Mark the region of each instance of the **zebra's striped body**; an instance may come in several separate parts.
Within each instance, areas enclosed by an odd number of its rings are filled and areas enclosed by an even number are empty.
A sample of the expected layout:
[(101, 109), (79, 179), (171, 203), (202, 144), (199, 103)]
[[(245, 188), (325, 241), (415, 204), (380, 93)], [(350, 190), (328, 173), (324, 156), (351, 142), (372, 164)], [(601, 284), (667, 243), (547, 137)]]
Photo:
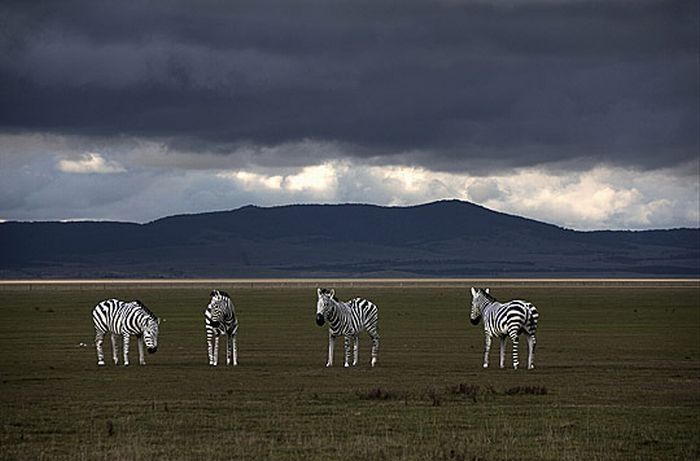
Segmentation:
[(517, 369), (519, 365), (518, 352), (519, 334), (527, 335), (529, 352), (528, 359), (528, 369), (534, 369), (534, 355), (536, 344), (536, 332), (539, 315), (535, 306), (528, 302), (520, 300), (513, 300), (506, 303), (501, 303), (491, 296), (488, 289), (483, 290), (472, 288), (472, 304), (470, 318), (471, 323), (477, 325), (483, 317), (485, 337), (485, 347), (483, 367), (487, 368), (489, 364), (489, 354), (492, 338), (497, 336), (500, 340), (500, 367), (505, 368), (505, 347), (507, 338), (511, 339), (513, 346), (513, 368)]
[(238, 365), (236, 337), (238, 329), (238, 320), (235, 313), (235, 309), (230, 297), (225, 291), (213, 290), (210, 294), (211, 298), (210, 302), (204, 312), (208, 351), (209, 365), (214, 366), (218, 366), (218, 357), (219, 335), (227, 335), (227, 365)]
[(375, 367), (378, 357), (379, 342), (378, 323), (378, 310), (376, 305), (364, 298), (355, 298), (346, 302), (342, 302), (337, 299), (333, 290), (317, 289), (318, 296), (316, 322), (320, 327), (327, 321), (329, 325), (329, 342), (327, 367), (331, 367), (333, 363), (333, 355), (336, 336), (343, 335), (345, 340), (345, 357), (344, 366), (349, 368), (351, 344), (354, 351), (352, 366), (357, 366), (359, 351), (359, 334), (365, 330), (372, 339), (371, 366)]
[(96, 334), (95, 341), (97, 352), (98, 366), (104, 366), (103, 340), (106, 333), (110, 332), (114, 364), (118, 365), (118, 355), (117, 336), (123, 336), (123, 366), (129, 366), (128, 356), (130, 336), (136, 336), (139, 350), (139, 361), (141, 365), (145, 365), (144, 352), (144, 344), (147, 348), (149, 353), (155, 353), (157, 349), (159, 322), (157, 317), (144, 305), (139, 300), (128, 302), (115, 299), (107, 299), (96, 305), (92, 312), (93, 321)]

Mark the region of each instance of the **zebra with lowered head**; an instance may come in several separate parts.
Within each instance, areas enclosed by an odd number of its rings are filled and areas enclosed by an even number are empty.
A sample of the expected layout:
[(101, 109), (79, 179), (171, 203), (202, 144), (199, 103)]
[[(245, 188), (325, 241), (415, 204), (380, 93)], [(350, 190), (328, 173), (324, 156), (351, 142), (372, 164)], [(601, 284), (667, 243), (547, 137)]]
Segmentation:
[(365, 330), (372, 339), (371, 360), (371, 367), (375, 366), (377, 361), (379, 345), (378, 320), (378, 310), (376, 305), (366, 299), (356, 298), (343, 302), (336, 298), (334, 290), (328, 290), (320, 288), (316, 290), (318, 297), (317, 303), (316, 324), (322, 327), (327, 320), (329, 327), (329, 336), (328, 359), (325, 367), (332, 367), (335, 338), (343, 334), (345, 342), (345, 355), (344, 366), (349, 368), (351, 344), (354, 351), (352, 366), (357, 366), (359, 351), (359, 334)]
[(210, 294), (211, 299), (204, 313), (208, 350), (209, 366), (218, 366), (218, 357), (219, 335), (227, 335), (227, 353), (226, 365), (238, 365), (236, 337), (238, 329), (238, 321), (232, 301), (229, 294), (224, 291), (214, 290)]
[(524, 333), (527, 337), (529, 353), (528, 358), (528, 369), (534, 369), (534, 355), (536, 344), (536, 333), (539, 315), (535, 306), (528, 302), (520, 300), (513, 300), (506, 303), (501, 303), (491, 296), (488, 288), (484, 289), (479, 289), (471, 287), (472, 301), (470, 320), (473, 325), (477, 325), (483, 319), (485, 338), (485, 346), (483, 367), (487, 368), (489, 364), (489, 354), (492, 338), (497, 336), (500, 340), (500, 368), (505, 368), (505, 355), (506, 339), (510, 338), (513, 350), (513, 368), (517, 369), (519, 365), (518, 352), (519, 335)]
[(137, 300), (128, 302), (115, 299), (107, 299), (97, 304), (92, 312), (93, 321), (96, 334), (95, 341), (97, 353), (98, 366), (104, 366), (103, 340), (106, 333), (110, 332), (114, 364), (118, 366), (118, 353), (117, 336), (121, 335), (123, 339), (123, 363), (125, 367), (129, 365), (128, 357), (130, 336), (136, 336), (139, 353), (139, 363), (145, 366), (144, 351), (144, 345), (150, 353), (155, 353), (158, 347), (159, 319), (141, 301)]

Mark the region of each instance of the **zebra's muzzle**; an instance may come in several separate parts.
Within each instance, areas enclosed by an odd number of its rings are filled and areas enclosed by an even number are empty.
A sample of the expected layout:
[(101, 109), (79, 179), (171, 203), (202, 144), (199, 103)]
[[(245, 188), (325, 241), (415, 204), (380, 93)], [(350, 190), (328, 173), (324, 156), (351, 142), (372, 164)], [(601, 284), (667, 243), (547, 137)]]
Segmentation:
[(472, 325), (478, 325), (481, 319), (480, 315), (479, 317), (474, 318), (470, 318), (470, 321)]
[(147, 350), (149, 354), (152, 354), (157, 352), (157, 347), (148, 347)]
[(324, 316), (321, 314), (317, 314), (316, 319), (316, 324), (319, 326), (323, 326), (325, 322)]

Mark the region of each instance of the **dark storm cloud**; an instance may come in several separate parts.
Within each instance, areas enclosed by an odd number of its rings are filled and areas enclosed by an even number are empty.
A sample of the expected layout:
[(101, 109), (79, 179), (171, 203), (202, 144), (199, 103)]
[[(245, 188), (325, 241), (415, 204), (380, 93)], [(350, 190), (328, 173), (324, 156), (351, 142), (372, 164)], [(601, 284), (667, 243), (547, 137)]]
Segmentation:
[[(242, 145), (272, 146), (309, 139), (345, 146), (335, 152), (381, 161), (413, 163), (440, 170), (483, 169), (557, 163), (609, 163), (650, 169), (681, 164), (696, 158), (698, 149), (698, 2), (658, 2), (546, 1), (538, 2), (380, 1), (135, 2), (5, 2), (0, 8), (0, 128), (6, 132), (49, 132), (98, 137), (136, 137), (160, 140), (179, 150), (230, 153)], [(307, 162), (313, 163), (329, 152), (309, 152)]]

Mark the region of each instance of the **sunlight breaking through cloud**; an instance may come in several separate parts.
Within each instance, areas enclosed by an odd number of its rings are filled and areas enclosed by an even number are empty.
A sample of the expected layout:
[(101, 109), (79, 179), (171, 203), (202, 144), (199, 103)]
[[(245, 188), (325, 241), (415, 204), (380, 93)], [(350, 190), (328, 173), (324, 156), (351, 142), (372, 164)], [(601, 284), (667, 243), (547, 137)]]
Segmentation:
[(92, 173), (104, 174), (121, 173), (127, 171), (122, 165), (115, 161), (106, 160), (101, 154), (89, 152), (82, 155), (80, 159), (76, 160), (67, 159), (63, 159), (58, 162), (57, 167), (60, 171), (67, 173), (87, 174)]
[(264, 194), (266, 204), (296, 203), (311, 198), (327, 202), (358, 202), (397, 205), (409, 205), (436, 200), (454, 198), (475, 202), (496, 210), (520, 215), (577, 229), (672, 227), (674, 217), (686, 225), (697, 226), (700, 216), (697, 210), (697, 199), (692, 197), (693, 179), (660, 185), (660, 172), (642, 172), (610, 167), (599, 167), (583, 172), (554, 173), (535, 168), (524, 169), (500, 176), (481, 177), (455, 173), (435, 172), (422, 168), (397, 165), (370, 166), (339, 161), (303, 168), (287, 176), (266, 174), (244, 170), (217, 174), (248, 190)]

